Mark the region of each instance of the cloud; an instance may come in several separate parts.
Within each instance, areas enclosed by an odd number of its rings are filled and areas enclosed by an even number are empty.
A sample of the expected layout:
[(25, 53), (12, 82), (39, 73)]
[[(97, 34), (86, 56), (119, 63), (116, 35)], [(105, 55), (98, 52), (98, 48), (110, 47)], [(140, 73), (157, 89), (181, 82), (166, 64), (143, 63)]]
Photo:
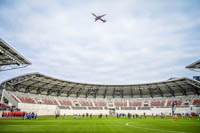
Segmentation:
[[(199, 52), (200, 48), (199, 43), (199, 31), (200, 27), (199, 10), (196, 5), (199, 1), (193, 1), (189, 3), (186, 1), (167, 1), (163, 2), (153, 1), (134, 1), (130, 0), (124, 1), (81, 1), (39, 1), (20, 1), (13, 3), (1, 3), (4, 5), (0, 10), (0, 33), (1, 37), (29, 60), (33, 63), (28, 68), (11, 71), (3, 72), (0, 81), (5, 80), (14, 76), (30, 72), (39, 72), (62, 79), (78, 82), (109, 84), (126, 84), (150, 82), (165, 80), (173, 76), (191, 76), (196, 74), (185, 69), (185, 66), (195, 61), (199, 58)], [(99, 15), (106, 13), (106, 23), (96, 22), (91, 14), (93, 12)]]

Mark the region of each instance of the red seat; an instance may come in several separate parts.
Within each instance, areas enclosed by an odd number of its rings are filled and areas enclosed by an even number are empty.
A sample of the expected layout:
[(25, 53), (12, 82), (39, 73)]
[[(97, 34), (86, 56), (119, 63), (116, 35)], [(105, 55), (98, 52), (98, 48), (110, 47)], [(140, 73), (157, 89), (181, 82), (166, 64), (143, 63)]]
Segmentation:
[(129, 106), (141, 106), (142, 104), (142, 102), (129, 102)]
[(152, 101), (151, 104), (151, 106), (164, 106), (165, 102), (166, 101)]
[(127, 102), (115, 102), (115, 106), (120, 107), (120, 106), (125, 107), (127, 107)]
[[(177, 105), (181, 105), (182, 104), (182, 100), (176, 100), (177, 104)], [(174, 101), (168, 101), (167, 106), (171, 106), (173, 102)]]
[(72, 102), (71, 101), (59, 100), (60, 104), (65, 105), (72, 105)]
[(193, 105), (199, 105), (200, 103), (200, 99), (196, 99), (193, 101)]
[(93, 102), (83, 101), (78, 102), (83, 106), (93, 106), (92, 103)]
[(94, 102), (95, 106), (106, 106), (108, 104), (105, 102)]

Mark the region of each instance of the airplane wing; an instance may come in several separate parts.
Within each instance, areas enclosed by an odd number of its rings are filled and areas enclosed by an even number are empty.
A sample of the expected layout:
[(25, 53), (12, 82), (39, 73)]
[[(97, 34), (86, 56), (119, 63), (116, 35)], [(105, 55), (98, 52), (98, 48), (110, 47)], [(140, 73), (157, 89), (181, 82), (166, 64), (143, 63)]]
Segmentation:
[(98, 17), (98, 16), (93, 13), (92, 14), (93, 16)]
[(100, 18), (101, 21), (105, 23), (107, 21), (105, 20)]
[(102, 15), (99, 17), (102, 17), (106, 15), (106, 14)]

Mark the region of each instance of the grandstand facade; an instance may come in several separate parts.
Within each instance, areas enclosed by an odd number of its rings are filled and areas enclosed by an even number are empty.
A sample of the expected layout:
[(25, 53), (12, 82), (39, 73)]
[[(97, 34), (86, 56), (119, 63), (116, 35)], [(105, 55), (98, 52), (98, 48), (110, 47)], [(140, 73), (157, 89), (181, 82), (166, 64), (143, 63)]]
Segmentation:
[(23, 111), (30, 112), (34, 111), (40, 115), (54, 115), (58, 113), (62, 115), (65, 114), (69, 115), (91, 113), (95, 115), (102, 114), (129, 113), (143, 114), (144, 112), (149, 115), (156, 114), (165, 113), (169, 115), (171, 114), (171, 106), (173, 101), (177, 101), (177, 113), (191, 113), (189, 112), (200, 113), (200, 99), (199, 95), (200, 91), (200, 82), (187, 78), (176, 78), (165, 81), (159, 82), (142, 84), (122, 85), (112, 85), (90, 84), (81, 83), (62, 80), (58, 79), (38, 73), (32, 73), (23, 75), (4, 81), (0, 86), (3, 91), (1, 101), (3, 102), (5, 98), (9, 101), (9, 105), (15, 106)]

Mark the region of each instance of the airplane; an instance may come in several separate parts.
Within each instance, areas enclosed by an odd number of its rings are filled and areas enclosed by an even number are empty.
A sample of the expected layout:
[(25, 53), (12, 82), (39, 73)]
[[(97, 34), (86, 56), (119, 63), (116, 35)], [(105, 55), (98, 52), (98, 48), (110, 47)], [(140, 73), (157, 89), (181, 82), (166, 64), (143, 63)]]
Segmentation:
[(93, 13), (92, 14), (94, 17), (95, 15), (95, 21), (100, 20), (105, 23), (107, 21), (101, 18), (104, 17), (106, 14), (99, 16), (98, 16)]

